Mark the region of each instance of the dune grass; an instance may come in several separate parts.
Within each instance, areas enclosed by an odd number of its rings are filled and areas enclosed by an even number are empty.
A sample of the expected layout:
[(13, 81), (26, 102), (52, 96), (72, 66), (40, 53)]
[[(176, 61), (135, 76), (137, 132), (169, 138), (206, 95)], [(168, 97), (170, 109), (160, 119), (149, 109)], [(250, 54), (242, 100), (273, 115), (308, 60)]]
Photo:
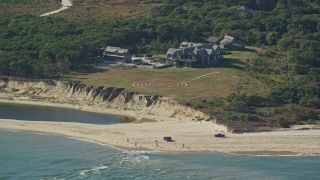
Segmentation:
[(124, 19), (130, 19), (139, 17), (150, 14), (151, 9), (152, 7), (160, 5), (159, 3), (149, 3), (145, 0), (130, 0), (132, 1), (124, 0), (107, 0), (109, 1), (101, 0), (82, 0), (73, 2), (73, 7), (54, 16), (63, 17), (70, 20), (88, 19), (101, 20)]
[[(52, 16), (65, 18), (69, 20), (89, 20), (87, 19), (99, 20), (126, 19), (130, 19), (139, 17), (150, 14), (151, 9), (152, 7), (161, 5), (161, 3), (151, 3), (147, 0), (72, 0), (73, 6), (66, 11), (61, 12), (53, 15)], [(47, 12), (60, 8), (61, 4), (59, 0), (0, 0), (0, 15), (21, 14), (36, 15), (40, 15)]]
[(48, 12), (57, 9), (61, 6), (60, 2), (57, 0), (18, 0), (12, 1), (0, 0), (0, 15), (7, 15), (5, 16), (12, 14), (23, 14), (40, 15), (46, 12)]

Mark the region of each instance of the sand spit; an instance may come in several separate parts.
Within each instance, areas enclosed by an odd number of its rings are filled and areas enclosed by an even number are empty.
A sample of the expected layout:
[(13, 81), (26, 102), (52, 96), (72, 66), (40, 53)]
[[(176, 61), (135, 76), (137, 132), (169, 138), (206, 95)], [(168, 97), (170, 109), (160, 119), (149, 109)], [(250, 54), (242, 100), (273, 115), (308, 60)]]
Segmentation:
[[(63, 122), (36, 122), (12, 120), (1, 120), (0, 121), (0, 128), (5, 129), (36, 132), (46, 133), (86, 139), (127, 149), (149, 150), (171, 152), (228, 152), (242, 154), (265, 155), (286, 155), (309, 154), (320, 154), (320, 130), (302, 130), (280, 131), (240, 134), (227, 134), (227, 138), (217, 138), (213, 137), (214, 132), (219, 131), (219, 126), (210, 122), (192, 122), (174, 121), (146, 123), (136, 123), (112, 125), (98, 125)], [(165, 136), (171, 136), (176, 142), (165, 142), (161, 139)]]

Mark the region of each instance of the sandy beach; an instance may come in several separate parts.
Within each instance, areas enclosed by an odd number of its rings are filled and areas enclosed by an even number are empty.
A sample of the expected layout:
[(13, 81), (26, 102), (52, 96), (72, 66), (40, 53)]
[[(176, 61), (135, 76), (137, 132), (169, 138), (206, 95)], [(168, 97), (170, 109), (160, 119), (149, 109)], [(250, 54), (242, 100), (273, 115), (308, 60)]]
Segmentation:
[[(134, 149), (173, 152), (227, 152), (241, 154), (268, 155), (284, 155), (307, 154), (320, 154), (320, 130), (300, 130), (280, 131), (242, 134), (226, 134), (228, 138), (217, 138), (213, 137), (214, 133), (220, 130), (218, 126), (210, 122), (187, 122), (179, 121), (144, 123), (136, 123), (112, 125), (97, 125), (76, 123), (54, 122), (37, 122), (10, 120), (0, 119), (0, 129), (16, 130), (23, 131), (37, 132), (53, 134), (79, 138), (90, 140), (126, 149)], [(161, 139), (165, 136), (171, 136), (176, 142), (165, 142)]]

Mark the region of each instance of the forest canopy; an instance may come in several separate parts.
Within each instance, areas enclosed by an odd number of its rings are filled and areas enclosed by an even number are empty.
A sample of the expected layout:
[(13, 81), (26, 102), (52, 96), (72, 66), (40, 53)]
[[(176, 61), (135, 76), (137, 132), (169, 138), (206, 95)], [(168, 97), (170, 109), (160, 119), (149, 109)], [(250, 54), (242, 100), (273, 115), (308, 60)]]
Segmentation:
[[(221, 36), (225, 33), (231, 34), (249, 45), (262, 46), (277, 46), (280, 51), (288, 53), (295, 72), (299, 74), (308, 74), (308, 69), (319, 67), (319, 33), (320, 29), (319, 0), (273, 0), (269, 1), (255, 0), (164, 0), (162, 6), (154, 8), (151, 15), (135, 19), (117, 19), (110, 21), (101, 21), (97, 20), (91, 21), (82, 20), (76, 21), (70, 21), (66, 19), (54, 17), (39, 17), (28, 15), (14, 15), (0, 17), (0, 75), (36, 77), (52, 76), (59, 72), (56, 66), (64, 64), (91, 63), (100, 52), (99, 47), (110, 45), (130, 48), (134, 53), (164, 53), (168, 47), (176, 46), (182, 41), (190, 41), (201, 42), (205, 41), (204, 33), (212, 32), (217, 36)], [(250, 9), (243, 11), (236, 10), (241, 5), (245, 5)], [(17, 3), (13, 0), (3, 0), (0, 2)]]

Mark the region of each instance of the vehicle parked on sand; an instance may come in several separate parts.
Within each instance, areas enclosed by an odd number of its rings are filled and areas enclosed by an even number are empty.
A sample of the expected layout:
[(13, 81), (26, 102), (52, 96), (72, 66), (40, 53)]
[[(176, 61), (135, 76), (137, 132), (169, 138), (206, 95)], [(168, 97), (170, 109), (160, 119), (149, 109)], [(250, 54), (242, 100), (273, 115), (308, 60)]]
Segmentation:
[(223, 138), (226, 137), (225, 134), (219, 133), (217, 134), (214, 135), (214, 136), (219, 138)]
[(164, 137), (163, 140), (167, 142), (173, 142), (175, 141), (171, 138), (173, 137)]

